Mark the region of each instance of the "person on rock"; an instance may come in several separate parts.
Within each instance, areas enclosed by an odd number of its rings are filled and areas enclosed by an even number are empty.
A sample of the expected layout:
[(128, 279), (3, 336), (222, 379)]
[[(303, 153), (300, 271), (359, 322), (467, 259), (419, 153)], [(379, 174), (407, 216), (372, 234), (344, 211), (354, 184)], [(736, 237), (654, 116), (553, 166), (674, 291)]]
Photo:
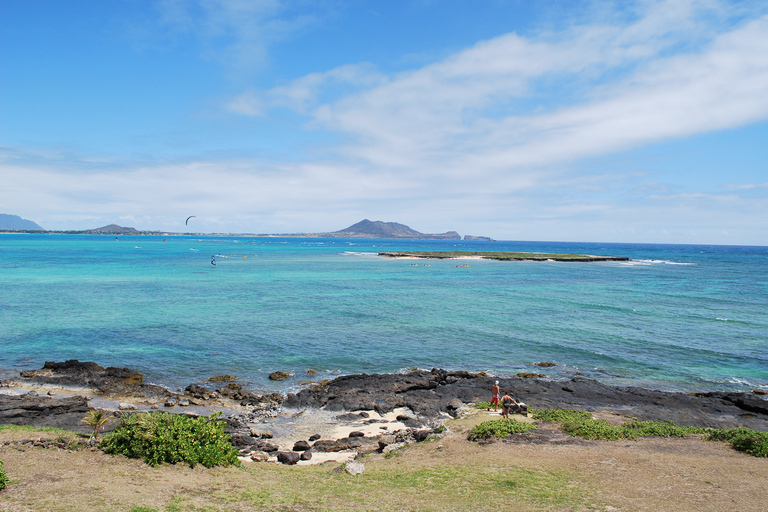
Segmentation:
[(496, 412), (499, 406), (499, 400), (501, 395), (500, 392), (499, 382), (498, 379), (492, 387), (492, 399), (489, 406), (488, 411), (490, 411), (491, 405), (494, 409), (494, 412)]
[(501, 398), (502, 416), (504, 418), (508, 418), (511, 408), (515, 403), (514, 399), (509, 395), (509, 390), (505, 390), (505, 395)]

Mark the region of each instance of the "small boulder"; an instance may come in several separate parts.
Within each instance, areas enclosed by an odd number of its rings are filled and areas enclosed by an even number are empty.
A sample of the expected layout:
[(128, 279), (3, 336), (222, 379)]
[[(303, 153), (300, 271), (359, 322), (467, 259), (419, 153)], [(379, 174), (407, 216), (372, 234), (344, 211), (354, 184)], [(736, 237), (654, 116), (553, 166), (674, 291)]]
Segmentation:
[(407, 444), (404, 442), (397, 442), (395, 443), (389, 444), (382, 449), (382, 453), (386, 454), (393, 451), (401, 448)]
[(234, 381), (238, 378), (237, 377), (232, 375), (226, 374), (222, 375), (219, 375), (212, 377), (207, 380), (210, 382), (230, 382)]
[(386, 446), (393, 444), (397, 441), (394, 435), (381, 435), (378, 440), (379, 450), (383, 450)]
[(544, 367), (553, 367), (558, 365), (556, 363), (548, 362), (538, 362), (540, 363), (535, 363), (535, 366)]
[(313, 435), (309, 437), (309, 441), (312, 442), (313, 442), (321, 438), (322, 437), (318, 434), (313, 434)]
[(251, 460), (258, 462), (265, 462), (269, 460), (269, 456), (266, 452), (262, 451), (253, 451), (250, 456)]
[(298, 451), (305, 451), (310, 450), (311, 447), (307, 441), (300, 440), (295, 443), (293, 447), (293, 451), (297, 452)]
[(348, 437), (351, 438), (359, 437), (363, 437), (365, 436), (364, 432), (358, 431), (353, 431), (349, 433)]
[(520, 372), (522, 373), (518, 373), (514, 376), (521, 378), (544, 378), (548, 377), (546, 375), (533, 372)]
[(269, 374), (269, 378), (270, 380), (279, 381), (285, 380), (293, 376), (289, 372), (277, 371)]
[(451, 410), (455, 411), (459, 409), (463, 406), (463, 402), (459, 399), (458, 398), (454, 398), (448, 402), (447, 407), (450, 411)]
[(127, 403), (120, 403), (119, 405), (119, 409), (122, 410), (137, 410), (138, 408), (136, 405)]
[(346, 471), (352, 475), (358, 475), (363, 473), (365, 469), (364, 463), (356, 462), (352, 461), (347, 463), (345, 467)]
[(301, 458), (301, 454), (294, 452), (278, 452), (277, 455), (278, 462), (288, 465), (293, 465), (297, 463)]
[(302, 451), (300, 458), (302, 460), (306, 461), (311, 460), (312, 456), (312, 454), (311, 450), (307, 450), (303, 452)]

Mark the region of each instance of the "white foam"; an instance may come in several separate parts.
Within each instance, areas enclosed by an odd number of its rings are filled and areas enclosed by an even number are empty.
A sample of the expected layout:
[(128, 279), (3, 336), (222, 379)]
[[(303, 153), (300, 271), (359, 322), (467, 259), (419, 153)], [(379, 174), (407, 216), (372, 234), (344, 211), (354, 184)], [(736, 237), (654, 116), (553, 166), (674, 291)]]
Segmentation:
[(341, 255), (358, 256), (363, 256), (367, 257), (374, 256), (378, 256), (378, 253), (374, 252), (369, 252), (349, 251), (345, 251), (340, 253)]

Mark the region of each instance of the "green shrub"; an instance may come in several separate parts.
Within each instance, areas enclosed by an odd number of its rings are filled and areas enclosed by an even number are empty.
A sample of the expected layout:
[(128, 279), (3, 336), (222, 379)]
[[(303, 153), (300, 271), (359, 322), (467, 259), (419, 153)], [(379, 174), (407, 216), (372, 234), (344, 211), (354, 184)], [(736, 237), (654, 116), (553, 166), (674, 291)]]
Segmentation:
[(500, 419), (483, 422), (475, 426), (470, 432), (468, 438), (474, 440), (486, 439), (491, 437), (504, 438), (512, 434), (519, 433), (525, 433), (537, 428), (534, 424), (521, 422), (511, 418)]
[(583, 421), (592, 419), (591, 413), (585, 411), (573, 410), (543, 409), (537, 409), (531, 408), (527, 411), (531, 414), (532, 418), (541, 421), (557, 422), (576, 421)]
[(625, 424), (623, 428), (634, 437), (646, 437), (650, 436), (663, 437), (678, 437), (683, 438), (692, 435), (705, 433), (707, 429), (699, 427), (685, 426), (678, 426), (675, 422), (671, 421), (658, 422), (652, 421), (639, 421), (635, 419)]
[(490, 402), (478, 402), (475, 404), (475, 408), (483, 410), (484, 409), (489, 409), (490, 407)]
[(183, 462), (193, 467), (198, 464), (210, 467), (217, 465), (238, 465), (237, 451), (230, 442), (230, 436), (224, 432), (224, 422), (215, 420), (218, 414), (207, 417), (192, 418), (183, 415), (163, 413), (137, 413), (125, 417), (119, 427), (99, 444), (107, 454), (121, 454), (129, 457), (142, 459), (152, 466), (164, 463), (172, 464)]
[(712, 429), (707, 431), (707, 440), (730, 442), (734, 449), (745, 452), (757, 457), (768, 457), (768, 432), (755, 431), (747, 428), (742, 427), (731, 429)]
[(5, 489), (7, 485), (9, 480), (7, 475), (4, 470), (2, 461), (0, 461), (0, 490)]

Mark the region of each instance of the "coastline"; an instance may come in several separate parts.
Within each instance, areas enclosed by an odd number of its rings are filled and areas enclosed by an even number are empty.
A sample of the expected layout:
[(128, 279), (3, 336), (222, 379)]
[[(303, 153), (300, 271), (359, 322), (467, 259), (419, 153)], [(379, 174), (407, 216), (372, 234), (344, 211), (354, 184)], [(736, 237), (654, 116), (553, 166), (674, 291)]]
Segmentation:
[[(88, 409), (102, 409), (117, 417), (127, 413), (156, 411), (192, 415), (222, 414), (245, 462), (257, 451), (270, 450), (267, 460), (276, 461), (278, 451), (293, 451), (296, 443), (313, 437), (325, 440), (327, 450), (317, 450), (311, 459), (301, 464), (316, 464), (331, 460), (353, 461), (361, 449), (380, 449), (383, 437), (393, 444), (394, 437), (414, 439), (425, 438), (446, 422), (472, 410), (475, 403), (489, 401), (492, 382), (499, 379), (501, 387), (533, 408), (586, 410), (594, 414), (630, 416), (641, 420), (674, 421), (680, 425), (719, 428), (745, 427), (768, 432), (768, 401), (753, 393), (699, 392), (688, 393), (668, 392), (635, 387), (610, 386), (578, 375), (566, 381), (533, 376), (508, 378), (435, 369), (430, 371), (418, 370), (405, 374), (364, 374), (340, 376), (330, 381), (306, 387), (297, 393), (259, 395), (247, 392), (231, 393), (239, 386), (220, 382), (207, 388), (192, 384), (182, 393), (175, 393), (159, 386), (143, 384), (138, 373), (125, 368), (103, 368), (96, 364), (70, 361), (65, 363), (52, 363), (42, 370), (21, 372), (19, 376), (2, 382), (0, 390), (0, 424), (57, 427), (84, 433), (89, 430), (80, 422)], [(118, 421), (112, 421), (107, 430), (114, 429)]]

